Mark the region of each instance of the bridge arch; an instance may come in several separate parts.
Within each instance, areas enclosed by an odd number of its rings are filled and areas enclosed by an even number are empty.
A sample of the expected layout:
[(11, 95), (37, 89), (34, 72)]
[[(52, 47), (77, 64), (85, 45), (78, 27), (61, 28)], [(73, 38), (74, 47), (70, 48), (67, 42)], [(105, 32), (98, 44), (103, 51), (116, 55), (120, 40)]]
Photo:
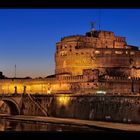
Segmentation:
[(3, 98), (2, 101), (7, 104), (10, 110), (10, 114), (13, 115), (20, 115), (20, 107), (19, 106), (14, 99), (8, 98)]

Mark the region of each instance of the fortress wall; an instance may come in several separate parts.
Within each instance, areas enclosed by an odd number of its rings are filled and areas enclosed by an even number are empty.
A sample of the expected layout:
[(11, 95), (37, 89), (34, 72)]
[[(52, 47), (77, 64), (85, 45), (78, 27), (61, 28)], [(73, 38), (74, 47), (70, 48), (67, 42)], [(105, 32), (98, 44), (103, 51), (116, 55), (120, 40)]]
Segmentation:
[[(125, 37), (117, 36), (114, 35), (114, 32), (106, 31), (94, 31), (91, 36), (91, 32), (86, 33), (85, 37), (80, 35), (64, 37), (60, 42), (56, 44), (56, 52), (55, 56), (56, 68), (55, 70), (57, 74), (67, 72), (73, 75), (82, 75), (83, 70), (86, 69), (106, 68), (119, 67), (126, 68), (128, 69), (134, 66), (134, 67), (138, 68), (140, 67), (140, 63), (138, 47), (127, 45), (127, 43)], [(138, 70), (130, 77), (136, 77), (140, 76)]]
[[(88, 48), (83, 49), (76, 49), (72, 52), (67, 51), (67, 55), (63, 56), (59, 55), (59, 51), (55, 58), (56, 64), (56, 73), (63, 73), (67, 72), (72, 74), (73, 75), (82, 75), (83, 68), (84, 69), (93, 69), (101, 67), (105, 68), (108, 67), (125, 67), (129, 68), (130, 66), (130, 56), (129, 56), (131, 52), (127, 52), (127, 54), (126, 55), (126, 50), (122, 49), (117, 50), (113, 49), (95, 49), (97, 50), (90, 48)], [(137, 62), (137, 66), (139, 61)]]
[(98, 90), (99, 91), (104, 91), (107, 93), (112, 94), (116, 93), (119, 94), (136, 93), (140, 93), (140, 78), (136, 77), (114, 77), (106, 76), (105, 79), (101, 79), (103, 80), (98, 79), (98, 70), (93, 70), (93, 71), (89, 69), (84, 71), (84, 75), (74, 76), (64, 76), (59, 75), (55, 78), (41, 79), (26, 79), (20, 80), (22, 79), (9, 80), (11, 79), (0, 80), (0, 93), (7, 94), (12, 94), (16, 93), (23, 94), (21, 93), (40, 94), (44, 94), (63, 93), (73, 93), (96, 94)]
[(82, 75), (82, 71), (83, 69), (96, 68), (95, 64), (96, 63), (92, 61), (91, 58), (90, 54), (91, 52), (91, 48), (90, 50), (86, 52), (86, 51), (83, 50), (83, 52), (78, 50), (73, 52), (69, 54), (69, 53), (65, 56), (56, 56), (56, 73), (61, 73), (68, 72), (72, 74), (73, 75)]
[[(34, 96), (38, 102), (39, 101), (41, 105), (42, 106), (46, 109), (49, 115), (50, 116), (55, 117), (74, 118), (83, 119), (96, 120), (107, 121), (135, 123), (140, 123), (140, 97), (138, 96), (97, 96), (89, 95), (83, 96), (69, 95), (59, 95), (55, 96), (51, 95), (45, 96), (34, 95)], [(22, 111), (24, 115), (41, 115), (38, 108), (29, 100), (28, 96), (26, 96), (23, 101), (24, 105), (24, 107)]]

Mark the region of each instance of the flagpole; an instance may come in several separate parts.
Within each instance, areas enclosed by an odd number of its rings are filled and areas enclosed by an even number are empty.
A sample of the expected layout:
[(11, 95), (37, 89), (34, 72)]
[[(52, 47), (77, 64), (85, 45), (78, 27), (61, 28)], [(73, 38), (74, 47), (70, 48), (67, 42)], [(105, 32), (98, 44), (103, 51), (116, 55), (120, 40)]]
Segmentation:
[(15, 65), (15, 79), (16, 77), (16, 63)]
[(99, 9), (99, 14), (98, 17), (99, 15), (98, 19), (99, 25), (99, 30), (101, 30), (101, 9)]

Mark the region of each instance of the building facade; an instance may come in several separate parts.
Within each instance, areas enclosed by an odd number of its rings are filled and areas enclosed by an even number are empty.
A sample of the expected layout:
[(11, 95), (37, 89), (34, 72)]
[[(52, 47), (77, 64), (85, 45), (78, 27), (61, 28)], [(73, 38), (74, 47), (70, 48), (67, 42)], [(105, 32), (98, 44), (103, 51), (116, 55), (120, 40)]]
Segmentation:
[(74, 36), (70, 36), (62, 38), (61, 41), (56, 44), (56, 52), (55, 56), (56, 66), (56, 74), (65, 73), (67, 73), (74, 76), (79, 75), (83, 75), (83, 70), (88, 69), (98, 69), (100, 74), (100, 75), (105, 74), (115, 76), (124, 76), (139, 77), (140, 71), (140, 52), (136, 46), (127, 45), (127, 43), (125, 39), (125, 37), (115, 36), (113, 32), (105, 31), (94, 31), (94, 29), (92, 29), (92, 31), (87, 33), (83, 36), (78, 35)]

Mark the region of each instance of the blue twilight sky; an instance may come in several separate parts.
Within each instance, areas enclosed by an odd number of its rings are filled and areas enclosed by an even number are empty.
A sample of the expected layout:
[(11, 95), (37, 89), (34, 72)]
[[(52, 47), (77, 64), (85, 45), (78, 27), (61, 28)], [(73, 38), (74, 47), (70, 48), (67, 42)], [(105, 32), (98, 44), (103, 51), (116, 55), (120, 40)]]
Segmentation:
[(55, 65), (54, 61), (55, 45), (62, 37), (70, 35), (79, 34), (83, 34), (90, 30), (90, 22), (95, 20), (95, 29), (99, 30), (99, 18), (100, 20), (100, 25), (102, 30), (114, 31), (116, 35), (125, 36), (127, 40), (128, 44), (140, 46), (140, 9), (78, 9), (0, 9), (0, 69), (6, 76), (10, 77), (14, 77), (14, 66), (16, 63), (17, 69), (17, 77), (23, 77), (27, 76), (36, 77), (43, 77), (54, 73)]

